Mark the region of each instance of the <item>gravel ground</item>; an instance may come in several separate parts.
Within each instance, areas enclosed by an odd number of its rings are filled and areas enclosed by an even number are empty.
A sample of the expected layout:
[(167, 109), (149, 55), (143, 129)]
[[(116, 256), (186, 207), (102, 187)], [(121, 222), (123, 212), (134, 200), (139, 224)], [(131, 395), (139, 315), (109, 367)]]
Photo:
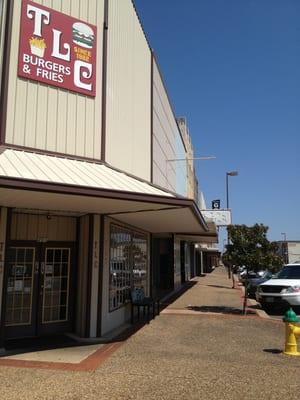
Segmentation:
[[(217, 315), (199, 313), (199, 315), (179, 315), (163, 314), (132, 336), (128, 341), (94, 372), (67, 372), (44, 370), (10, 368), (0, 367), (0, 398), (5, 400), (18, 399), (76, 400), (87, 399), (108, 400), (121, 399), (199, 399), (208, 400), (217, 398), (222, 399), (298, 399), (300, 390), (300, 357), (287, 357), (280, 353), (284, 346), (284, 326), (282, 322), (263, 319), (257, 317), (221, 314)], [(225, 293), (221, 304), (218, 291), (226, 290), (222, 286), (231, 284), (223, 279), (222, 271), (218, 271), (207, 278), (203, 278), (201, 285), (207, 284), (222, 287), (211, 287), (208, 304), (212, 305), (227, 306)], [(185, 301), (181, 300), (183, 308), (193, 297), (193, 304), (202, 307), (204, 298), (188, 291), (182, 297), (187, 296)], [(239, 291), (226, 291), (230, 293), (229, 307), (238, 306), (240, 299)], [(235, 293), (237, 303), (233, 304), (232, 292)], [(196, 284), (191, 290), (201, 289), (200, 284)]]

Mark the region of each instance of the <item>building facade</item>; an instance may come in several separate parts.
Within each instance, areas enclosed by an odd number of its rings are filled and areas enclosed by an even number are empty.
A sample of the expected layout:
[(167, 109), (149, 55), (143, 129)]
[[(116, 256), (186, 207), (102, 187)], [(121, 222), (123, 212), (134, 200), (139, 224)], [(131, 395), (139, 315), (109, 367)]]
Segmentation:
[(187, 197), (194, 199), (198, 203), (198, 182), (196, 176), (194, 165), (194, 152), (191, 138), (187, 124), (186, 118), (180, 117), (178, 120), (178, 124), (182, 137), (186, 150), (186, 161), (184, 161), (186, 164), (187, 186)]
[(0, 339), (4, 344), (7, 339), (63, 333), (89, 338), (100, 337), (124, 324), (129, 318), (130, 288), (142, 286), (148, 294), (164, 295), (180, 288), (182, 284), (196, 274), (195, 242), (214, 243), (217, 239), (216, 232), (206, 223), (193, 197), (189, 195), (186, 169), (169, 160), (187, 157), (187, 150), (171, 106), (156, 59), (150, 48), (131, 0), (37, 0), (5, 1), (1, 1), (0, 49), (1, 94), (0, 111), (0, 308), (1, 312)]
[(278, 253), (283, 259), (286, 264), (289, 263), (300, 263), (300, 241), (294, 241), (286, 240), (284, 241), (278, 241), (276, 242), (278, 246)]

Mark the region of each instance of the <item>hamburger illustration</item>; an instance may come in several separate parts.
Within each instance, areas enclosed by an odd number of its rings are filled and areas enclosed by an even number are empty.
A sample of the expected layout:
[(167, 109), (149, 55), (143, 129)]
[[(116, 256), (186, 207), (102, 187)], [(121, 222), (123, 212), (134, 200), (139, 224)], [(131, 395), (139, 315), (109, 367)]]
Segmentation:
[(93, 47), (94, 37), (94, 33), (92, 29), (92, 28), (85, 24), (80, 22), (78, 22), (73, 24), (73, 29), (72, 27), (73, 33), (73, 42), (79, 46), (90, 49), (94, 48)]

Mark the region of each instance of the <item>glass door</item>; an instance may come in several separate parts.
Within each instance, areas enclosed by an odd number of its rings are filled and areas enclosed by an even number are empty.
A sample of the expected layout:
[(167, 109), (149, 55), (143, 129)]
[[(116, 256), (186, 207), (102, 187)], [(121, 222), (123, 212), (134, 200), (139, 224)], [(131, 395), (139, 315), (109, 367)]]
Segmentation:
[(39, 323), (38, 330), (39, 334), (57, 333), (62, 332), (71, 331), (72, 327), (71, 320), (72, 309), (71, 292), (71, 286), (72, 268), (74, 264), (72, 261), (72, 247), (63, 247), (59, 245), (49, 246), (47, 243), (42, 253), (41, 267), (40, 270), (41, 275), (40, 279), (41, 283), (40, 293), (41, 303), (39, 318)]
[(36, 247), (23, 247), (11, 247), (8, 249), (7, 266), (7, 278), (6, 301), (5, 315), (6, 337), (32, 336), (35, 334), (36, 318), (36, 304), (37, 278), (39, 265), (36, 260)]
[(72, 300), (70, 295), (72, 294), (72, 284), (73, 250), (72, 246), (63, 247), (61, 243), (57, 245), (39, 244), (35, 247), (17, 246), (8, 247), (7, 268), (7, 278), (5, 312), (5, 322), (6, 338), (12, 338), (45, 335), (56, 333), (70, 332), (72, 329)]
[(43, 279), (43, 292), (42, 315), (42, 324), (67, 322), (68, 318), (69, 295), (70, 281), (70, 248), (50, 248), (46, 247), (45, 252), (45, 257)]

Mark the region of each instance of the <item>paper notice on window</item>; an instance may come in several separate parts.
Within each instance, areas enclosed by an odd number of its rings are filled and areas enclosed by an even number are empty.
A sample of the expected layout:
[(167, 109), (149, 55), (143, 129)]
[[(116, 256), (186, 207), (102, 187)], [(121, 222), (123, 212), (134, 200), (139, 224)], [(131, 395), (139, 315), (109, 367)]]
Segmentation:
[(16, 280), (14, 284), (14, 291), (22, 291), (23, 289), (23, 280)]

